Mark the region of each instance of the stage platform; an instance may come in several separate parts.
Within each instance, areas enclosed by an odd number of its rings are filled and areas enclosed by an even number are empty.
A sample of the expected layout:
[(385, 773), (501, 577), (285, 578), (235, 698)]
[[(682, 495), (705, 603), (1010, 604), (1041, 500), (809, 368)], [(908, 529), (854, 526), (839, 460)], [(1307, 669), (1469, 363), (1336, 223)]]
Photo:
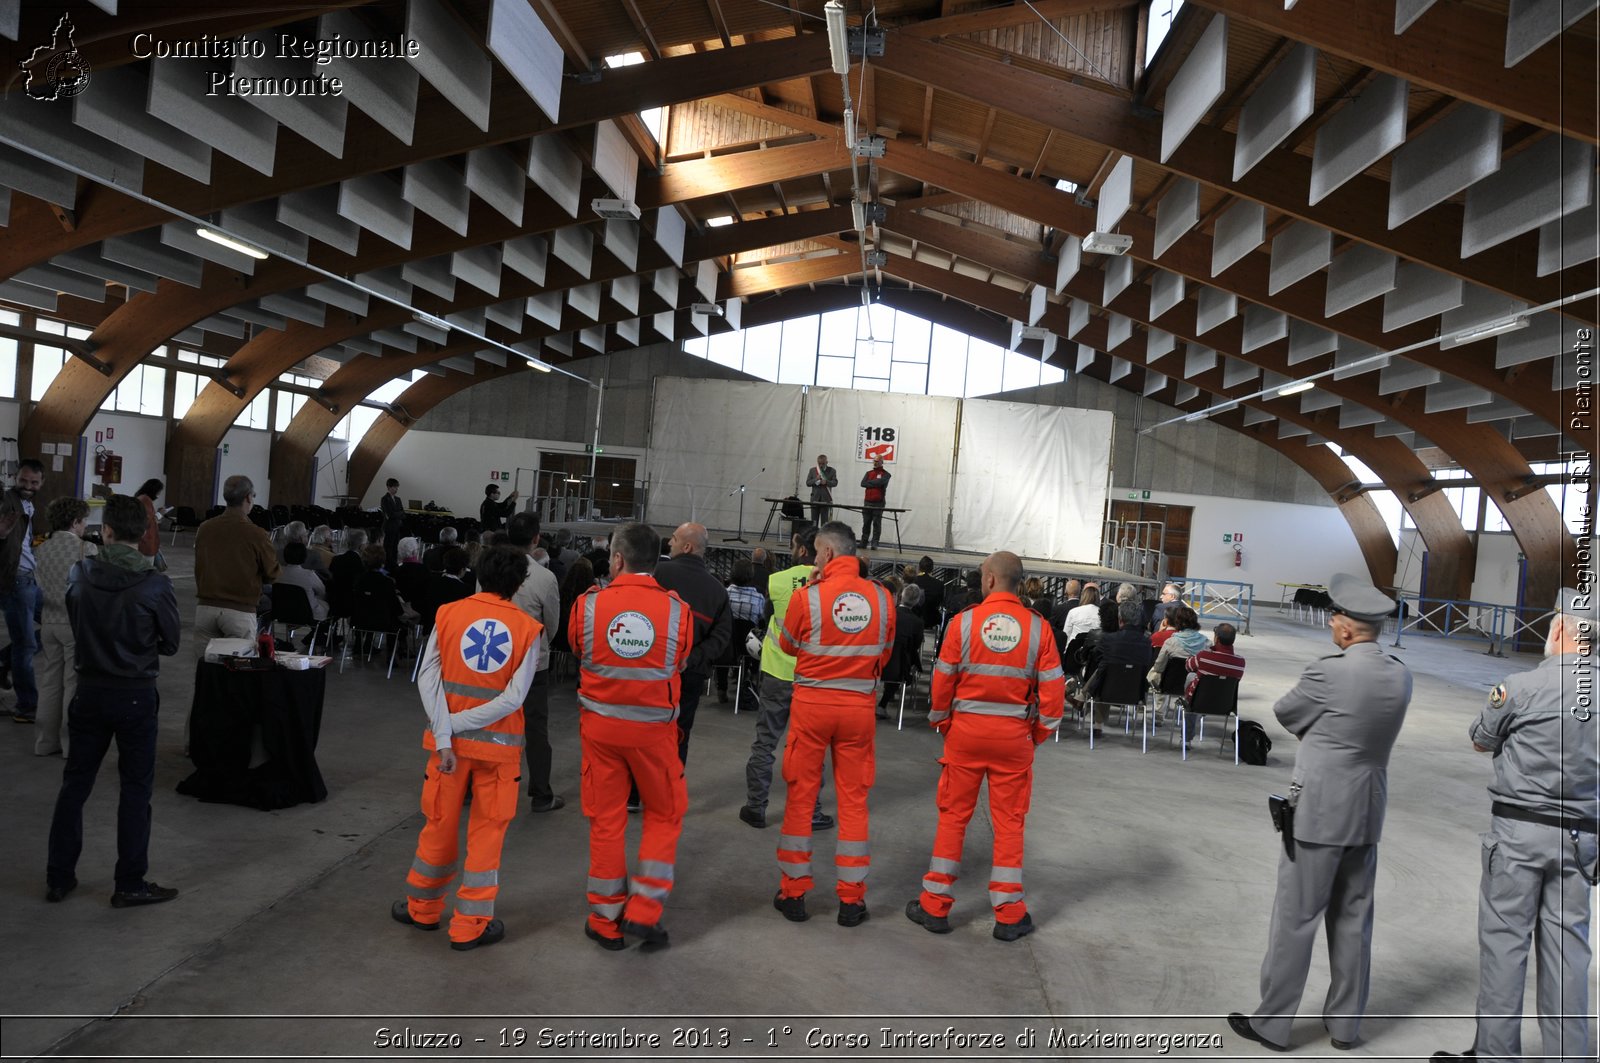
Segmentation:
[[(920, 561), (924, 555), (933, 559), (936, 576), (951, 582), (967, 571), (976, 570), (988, 552), (949, 550), (906, 543), (899, 551), (888, 544), (863, 552), (868, 558), (872, 573), (877, 577)], [(1153, 580), (1091, 562), (1061, 561), (1024, 557), (1025, 575), (1041, 577), (1053, 593), (1059, 584), (1073, 578), (1115, 583), (1128, 582), (1143, 586), (1155, 586)], [(727, 576), (727, 569), (738, 556), (748, 556), (758, 547), (774, 551), (782, 561), (787, 558), (789, 545), (787, 533), (781, 541), (775, 535), (760, 541), (759, 531), (745, 530), (743, 537), (747, 542), (728, 541), (737, 534), (734, 529), (709, 529), (709, 566), (720, 575)], [(544, 525), (546, 531), (567, 530), (577, 536), (609, 535), (619, 522), (579, 521)], [(660, 527), (656, 530), (664, 537), (672, 535), (673, 527)]]

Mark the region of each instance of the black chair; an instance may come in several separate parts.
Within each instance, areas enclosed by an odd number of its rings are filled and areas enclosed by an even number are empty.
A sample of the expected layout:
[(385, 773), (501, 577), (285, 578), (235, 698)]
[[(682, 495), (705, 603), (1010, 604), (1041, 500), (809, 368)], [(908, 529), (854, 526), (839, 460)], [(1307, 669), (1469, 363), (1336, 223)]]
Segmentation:
[(1237, 735), (1239, 677), (1228, 677), (1204, 675), (1199, 677), (1189, 701), (1188, 712), (1183, 714), (1182, 736), (1184, 740), (1184, 760), (1187, 760), (1187, 716), (1191, 713), (1201, 717), (1196, 738), (1203, 741), (1204, 717), (1208, 715), (1223, 716), (1223, 731), (1217, 755), (1221, 756), (1228, 737), (1228, 724), (1231, 719), (1234, 724), (1235, 766), (1240, 762)]
[(282, 623), (287, 629), (286, 639), (292, 646), (295, 629), (308, 626), (312, 631), (311, 644), (307, 651), (314, 654), (316, 640), (319, 634), (325, 634), (325, 622), (316, 620), (310, 598), (304, 588), (290, 584), (278, 583), (272, 587), (272, 608), (269, 621), (274, 627)]
[(391, 647), (386, 678), (391, 678), (401, 639), (400, 634), (405, 624), (405, 619), (395, 616), (394, 592), (392, 581), (383, 579), (358, 583), (353, 601), (340, 668), (342, 672), (361, 636), (366, 636), (366, 659), (370, 662), (374, 649), (389, 639)]
[[(1125, 733), (1131, 733), (1131, 720), (1134, 713), (1140, 713), (1143, 721), (1148, 722), (1148, 716), (1142, 713), (1146, 700), (1145, 667), (1131, 663), (1101, 664), (1087, 684), (1086, 712), (1090, 719), (1090, 749), (1094, 748), (1094, 735), (1093, 716), (1095, 707), (1099, 705), (1123, 709)], [(1142, 752), (1148, 750), (1148, 727), (1142, 727)]]
[(1164, 718), (1166, 712), (1176, 704), (1181, 708), (1181, 701), (1183, 697), (1187, 680), (1187, 668), (1188, 658), (1176, 658), (1170, 657), (1161, 674), (1157, 689), (1154, 693), (1158, 696), (1160, 709), (1159, 719)]
[(171, 545), (175, 545), (178, 534), (182, 531), (195, 532), (202, 522), (193, 507), (179, 506), (172, 511), (172, 536)]

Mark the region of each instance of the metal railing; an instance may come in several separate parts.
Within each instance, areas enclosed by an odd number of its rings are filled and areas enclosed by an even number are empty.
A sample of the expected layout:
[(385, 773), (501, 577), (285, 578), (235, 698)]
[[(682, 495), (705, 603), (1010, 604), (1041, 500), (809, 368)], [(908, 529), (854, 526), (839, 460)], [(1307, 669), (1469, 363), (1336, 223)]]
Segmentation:
[(1103, 526), (1101, 559), (1104, 566), (1133, 574), (1139, 578), (1159, 582), (1166, 580), (1166, 556), (1164, 552), (1165, 524), (1158, 521), (1121, 521), (1107, 518)]
[(616, 481), (606, 477), (572, 476), (564, 472), (543, 470), (534, 471), (534, 484), (524, 511), (536, 513), (544, 525), (584, 521), (643, 520), (650, 482), (638, 480)]
[(1253, 612), (1254, 589), (1252, 583), (1191, 577), (1184, 577), (1180, 598), (1195, 610), (1200, 619), (1205, 620), (1236, 622), (1244, 634), (1250, 634), (1250, 624)]
[(1481, 641), (1485, 644), (1484, 655), (1503, 656), (1507, 641), (1515, 644), (1526, 639), (1542, 642), (1543, 636), (1535, 629), (1549, 620), (1554, 612), (1546, 612), (1527, 620), (1522, 619), (1522, 611), (1515, 606), (1471, 600), (1432, 598), (1402, 592), (1399, 596), (1399, 616), (1385, 623), (1394, 627), (1393, 647), (1401, 647), (1403, 635), (1409, 633), (1434, 638)]

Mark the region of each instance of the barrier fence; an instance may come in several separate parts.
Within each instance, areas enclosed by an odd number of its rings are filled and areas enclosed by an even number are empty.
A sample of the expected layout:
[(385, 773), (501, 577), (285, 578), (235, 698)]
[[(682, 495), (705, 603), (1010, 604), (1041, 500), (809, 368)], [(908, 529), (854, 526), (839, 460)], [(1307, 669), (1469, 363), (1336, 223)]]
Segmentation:
[(1511, 643), (1513, 651), (1524, 641), (1543, 642), (1543, 635), (1536, 629), (1554, 616), (1553, 612), (1545, 612), (1524, 621), (1521, 610), (1515, 606), (1471, 600), (1432, 598), (1402, 592), (1398, 596), (1398, 617), (1388, 622), (1394, 626), (1394, 647), (1402, 647), (1402, 637), (1408, 633), (1435, 638), (1484, 641), (1486, 655), (1503, 656), (1507, 643)]
[(1184, 577), (1181, 599), (1195, 610), (1201, 620), (1226, 621), (1237, 623), (1244, 634), (1250, 634), (1250, 623), (1253, 611), (1254, 588), (1252, 583), (1191, 577)]

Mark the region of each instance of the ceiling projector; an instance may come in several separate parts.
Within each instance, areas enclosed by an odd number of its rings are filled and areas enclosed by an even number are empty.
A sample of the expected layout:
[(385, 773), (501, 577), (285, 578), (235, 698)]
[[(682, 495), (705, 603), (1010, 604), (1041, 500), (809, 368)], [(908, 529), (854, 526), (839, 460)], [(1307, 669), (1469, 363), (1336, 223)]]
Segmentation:
[(1081, 247), (1083, 252), (1110, 255), (1124, 255), (1131, 249), (1133, 242), (1132, 236), (1121, 234), (1095, 231), (1083, 238)]

